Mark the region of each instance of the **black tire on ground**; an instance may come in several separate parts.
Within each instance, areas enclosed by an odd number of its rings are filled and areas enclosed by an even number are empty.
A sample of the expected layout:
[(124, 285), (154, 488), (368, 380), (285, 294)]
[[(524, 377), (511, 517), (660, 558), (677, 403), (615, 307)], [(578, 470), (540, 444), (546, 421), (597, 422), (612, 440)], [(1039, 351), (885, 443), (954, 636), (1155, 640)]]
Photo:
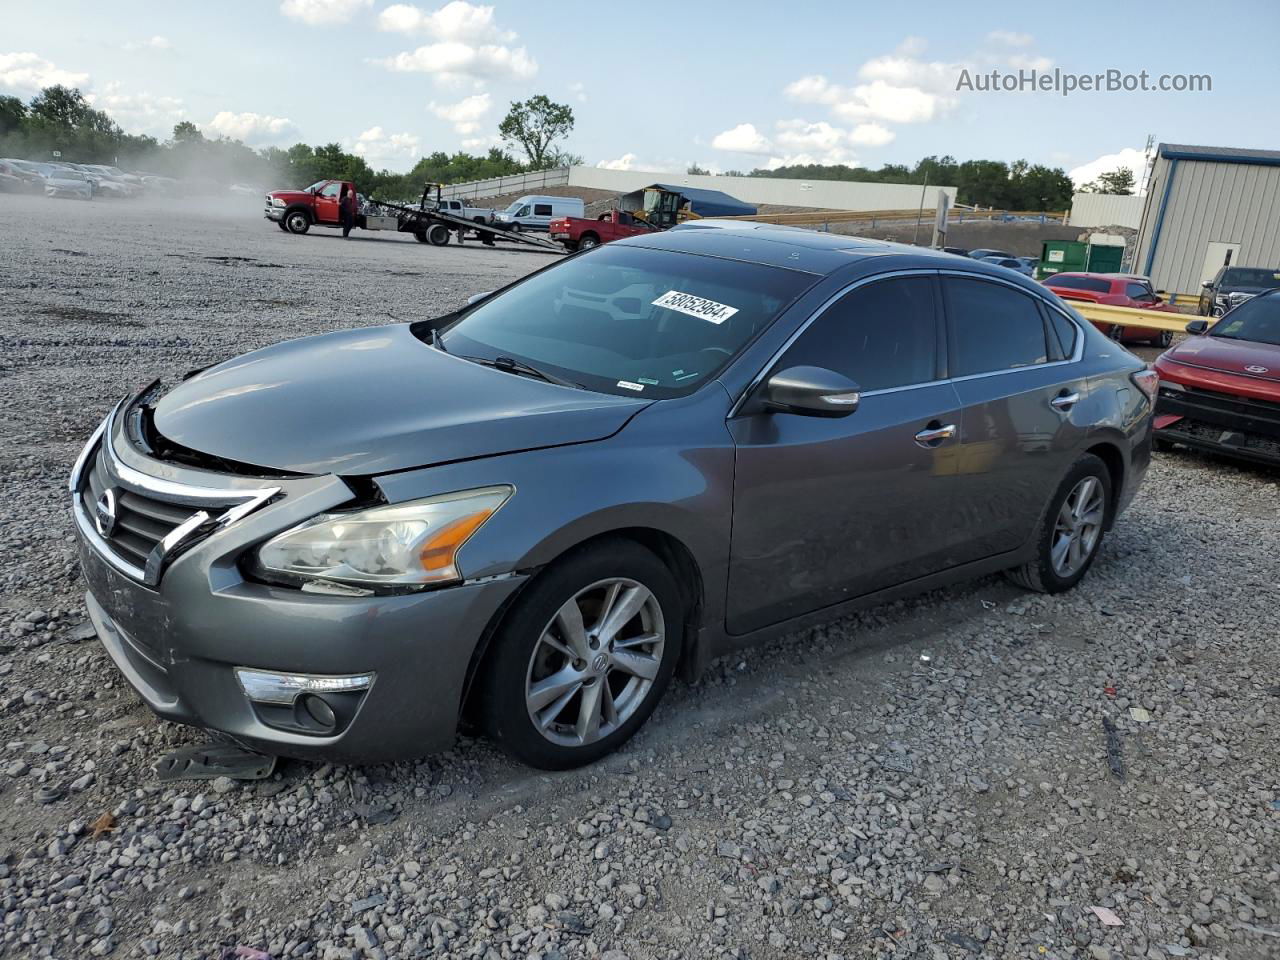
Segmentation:
[(522, 229), (521, 225), (517, 222), (510, 223), (509, 232), (516, 233), (520, 233)]
[(310, 218), (306, 211), (302, 209), (295, 209), (287, 212), (284, 218), (285, 229), (292, 234), (301, 235), (307, 233), (311, 224)]
[(419, 230), (414, 232), (414, 236), (417, 241), (424, 244), (429, 242), (426, 231), (424, 230)]
[[(1035, 555), (1031, 561), (1005, 572), (1009, 579), (1025, 589), (1052, 594), (1063, 592), (1075, 586), (1088, 571), (1101, 548), (1114, 506), (1112, 498), (1112, 479), (1106, 464), (1094, 454), (1084, 454), (1069, 470), (1052, 497), (1035, 530)], [(1065, 502), (1076, 486), (1089, 477), (1096, 478), (1101, 485), (1104, 514), (1101, 528), (1092, 549), (1082, 566), (1067, 577), (1060, 576), (1054, 568), (1051, 556), (1059, 514)]]
[(1153, 437), (1152, 443), (1153, 451), (1163, 453), (1172, 451), (1174, 446), (1173, 442), (1159, 437)]
[(584, 250), (593, 248), (600, 245), (600, 239), (596, 234), (588, 232), (581, 236), (578, 243), (578, 249)]
[(1116, 324), (1109, 327), (1107, 335), (1110, 339), (1116, 342), (1122, 342), (1123, 332), (1124, 328), (1120, 325)]
[(1154, 346), (1163, 349), (1167, 349), (1172, 343), (1173, 334), (1172, 331), (1165, 330), (1159, 332), (1156, 336), (1152, 338), (1151, 343)]
[(288, 232), (288, 228), (285, 223), (283, 219), (276, 221), (281, 231)]
[[(568, 554), (540, 573), (518, 598), (496, 631), (477, 680), (480, 700), (478, 714), (485, 731), (516, 759), (540, 769), (568, 769), (593, 762), (616, 750), (645, 723), (668, 686), (680, 656), (683, 641), (684, 613), (677, 584), (665, 564), (649, 550), (629, 539), (613, 539), (598, 542)], [(558, 744), (543, 736), (530, 716), (526, 696), (532, 661), (541, 636), (563, 605), (585, 588), (611, 578), (626, 578), (646, 587), (660, 606), (665, 632), (661, 663), (645, 696), (628, 718), (606, 737), (578, 746)]]
[(427, 238), (432, 245), (441, 246), (447, 245), (450, 241), (450, 232), (448, 228), (442, 224), (434, 224), (427, 230)]

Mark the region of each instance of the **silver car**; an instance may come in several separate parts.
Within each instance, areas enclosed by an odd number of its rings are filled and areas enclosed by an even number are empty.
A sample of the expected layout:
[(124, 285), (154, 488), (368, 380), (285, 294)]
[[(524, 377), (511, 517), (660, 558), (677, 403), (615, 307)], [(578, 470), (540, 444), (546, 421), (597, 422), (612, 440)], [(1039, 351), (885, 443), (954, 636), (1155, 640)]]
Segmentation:
[(69, 491), (91, 619), (119, 670), (158, 715), (218, 731), (260, 752), (357, 761), (414, 756), (450, 746), (461, 723), (480, 729), (530, 765), (559, 769), (591, 761), (618, 747), (645, 722), (677, 670), (692, 678), (712, 656), (874, 603), (1003, 569), (1027, 589), (1055, 592), (1075, 587), (1097, 555), (1106, 532), (1135, 494), (1149, 462), (1155, 374), (1041, 287), (1007, 270), (915, 248), (774, 226), (702, 221), (574, 255), (438, 319), (345, 331), (279, 344), (124, 398), (89, 440), (71, 474)]

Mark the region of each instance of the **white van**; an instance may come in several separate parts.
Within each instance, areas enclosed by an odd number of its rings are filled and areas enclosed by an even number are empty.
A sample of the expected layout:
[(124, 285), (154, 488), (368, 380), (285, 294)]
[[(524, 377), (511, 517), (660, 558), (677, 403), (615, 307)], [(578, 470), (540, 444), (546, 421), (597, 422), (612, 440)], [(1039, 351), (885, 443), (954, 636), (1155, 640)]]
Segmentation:
[(586, 214), (584, 202), (581, 198), (552, 196), (540, 196), (532, 195), (521, 197), (512, 203), (502, 212), (498, 214), (497, 224), (513, 231), (528, 230), (536, 230), (547, 231), (551, 220), (563, 217), (582, 217)]

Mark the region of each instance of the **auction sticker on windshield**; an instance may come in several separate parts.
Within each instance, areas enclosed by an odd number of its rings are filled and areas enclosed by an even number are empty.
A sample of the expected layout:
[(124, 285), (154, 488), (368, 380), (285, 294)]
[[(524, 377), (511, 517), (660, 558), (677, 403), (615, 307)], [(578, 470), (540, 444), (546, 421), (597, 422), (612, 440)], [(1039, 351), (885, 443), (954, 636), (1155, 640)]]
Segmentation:
[(714, 324), (720, 324), (738, 312), (738, 308), (731, 307), (714, 301), (678, 291), (671, 290), (652, 301), (652, 305), (661, 307), (704, 319)]

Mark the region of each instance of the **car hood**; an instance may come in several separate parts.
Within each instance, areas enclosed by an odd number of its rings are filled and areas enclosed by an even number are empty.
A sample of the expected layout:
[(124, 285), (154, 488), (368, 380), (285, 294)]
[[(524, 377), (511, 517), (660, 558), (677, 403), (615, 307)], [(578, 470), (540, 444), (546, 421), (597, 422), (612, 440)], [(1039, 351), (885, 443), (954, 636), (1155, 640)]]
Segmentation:
[(268, 191), (267, 196), (273, 199), (281, 199), (287, 202), (292, 202), (307, 199), (313, 195), (303, 190), (286, 189), (280, 190)]
[(650, 402), (564, 387), (482, 366), (444, 353), (418, 339), (405, 324), (337, 332), (278, 344), (208, 368), (176, 386), (153, 406), (153, 426), (164, 438), (194, 451), (258, 467), (307, 474), (369, 475), (517, 451), (600, 440), (612, 435)]
[(1280, 346), (1251, 341), (1237, 340), (1212, 336), (1196, 336), (1187, 339), (1167, 353), (1171, 360), (1180, 363), (1269, 380), (1280, 381)]

